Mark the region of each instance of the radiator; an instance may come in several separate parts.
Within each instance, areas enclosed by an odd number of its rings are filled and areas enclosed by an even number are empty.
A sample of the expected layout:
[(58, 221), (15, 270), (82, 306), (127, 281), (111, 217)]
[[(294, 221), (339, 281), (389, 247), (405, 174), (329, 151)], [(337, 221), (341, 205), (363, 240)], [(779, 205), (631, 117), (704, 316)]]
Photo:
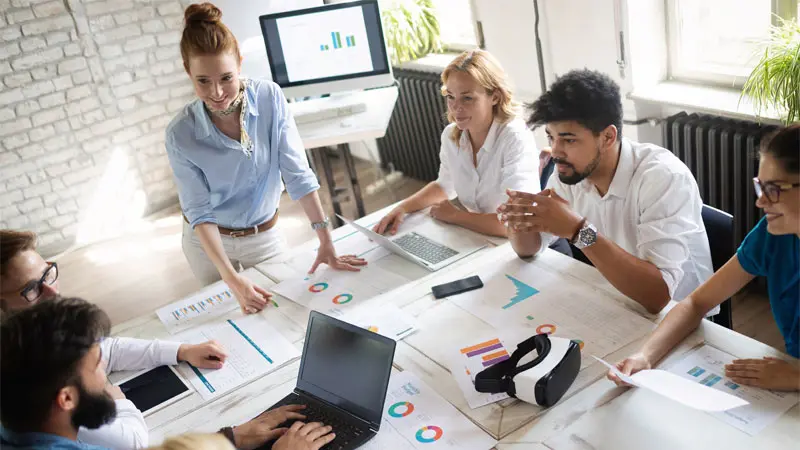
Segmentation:
[(688, 166), (695, 177), (704, 203), (727, 212), (734, 216), (734, 245), (738, 246), (746, 235), (756, 224), (762, 215), (755, 205), (756, 198), (751, 179), (757, 176), (758, 162), (758, 149), (761, 139), (778, 127), (761, 125), (752, 122), (729, 119), (713, 116), (681, 112), (666, 119), (663, 125), (663, 146), (671, 151)]
[(442, 131), (447, 124), (445, 101), (440, 92), (441, 83), (439, 74), (435, 73), (396, 68), (393, 73), (398, 85), (399, 93), (398, 100), (389, 123), (385, 137), (377, 140), (383, 168), (392, 167), (410, 177), (425, 181), (431, 181), (437, 179), (439, 164), (439, 155)]

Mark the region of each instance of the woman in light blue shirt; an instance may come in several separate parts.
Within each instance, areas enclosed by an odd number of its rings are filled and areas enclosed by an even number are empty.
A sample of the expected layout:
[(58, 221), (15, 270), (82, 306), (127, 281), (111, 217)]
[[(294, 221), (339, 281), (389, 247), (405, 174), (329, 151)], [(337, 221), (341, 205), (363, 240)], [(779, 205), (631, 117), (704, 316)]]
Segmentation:
[(319, 185), (308, 164), (300, 137), (283, 93), (274, 82), (240, 79), (241, 57), (236, 39), (228, 28), (220, 22), (221, 10), (208, 3), (188, 7), (185, 13), (185, 25), (180, 45), (185, 68), (193, 83), (198, 99), (186, 106), (167, 127), (166, 136), (167, 153), (174, 173), (184, 218), (183, 249), (192, 270), (203, 285), (223, 279), (234, 292), (245, 312), (258, 312), (265, 306), (270, 294), (238, 273), (238, 269), (252, 266), (281, 252), (286, 242), (275, 227), (279, 202), (284, 185), (291, 198), (300, 202), (320, 240), (317, 258), (311, 269), (311, 273), (323, 262), (336, 269), (357, 271), (366, 261), (350, 255), (337, 258), (317, 192)]

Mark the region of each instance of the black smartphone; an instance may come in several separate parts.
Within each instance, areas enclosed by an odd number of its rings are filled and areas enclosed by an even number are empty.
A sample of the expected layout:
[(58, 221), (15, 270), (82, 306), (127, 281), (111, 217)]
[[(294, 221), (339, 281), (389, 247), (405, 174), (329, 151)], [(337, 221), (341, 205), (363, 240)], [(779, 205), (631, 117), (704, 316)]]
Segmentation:
[(442, 298), (474, 290), (483, 287), (483, 284), (478, 275), (435, 286), (432, 287), (432, 292), (435, 298)]

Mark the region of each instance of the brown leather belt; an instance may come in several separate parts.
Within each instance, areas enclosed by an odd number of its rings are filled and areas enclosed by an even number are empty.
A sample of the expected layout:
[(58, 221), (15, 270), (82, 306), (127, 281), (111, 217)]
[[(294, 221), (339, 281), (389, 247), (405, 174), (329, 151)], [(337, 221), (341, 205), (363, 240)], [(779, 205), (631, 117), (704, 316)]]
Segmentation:
[[(277, 223), (278, 215), (278, 210), (276, 209), (275, 213), (271, 219), (259, 225), (253, 227), (242, 229), (232, 229), (217, 225), (220, 233), (220, 234), (235, 238), (240, 237), (244, 237), (268, 231)], [(184, 221), (189, 222), (185, 215), (183, 215)]]

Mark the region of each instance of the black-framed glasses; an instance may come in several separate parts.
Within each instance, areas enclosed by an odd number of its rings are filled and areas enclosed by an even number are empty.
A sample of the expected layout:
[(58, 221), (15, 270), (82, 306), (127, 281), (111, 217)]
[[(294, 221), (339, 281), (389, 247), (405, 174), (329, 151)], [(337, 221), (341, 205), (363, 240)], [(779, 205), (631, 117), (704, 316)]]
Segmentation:
[(35, 301), (41, 297), (44, 285), (52, 285), (58, 279), (58, 270), (56, 262), (48, 262), (48, 267), (44, 272), (41, 278), (37, 282), (28, 285), (20, 291), (20, 295), (27, 301), (31, 303)]
[(800, 183), (770, 182), (762, 182), (757, 177), (753, 179), (754, 187), (757, 198), (761, 198), (763, 194), (770, 203), (778, 203), (781, 191), (787, 191), (800, 186)]

